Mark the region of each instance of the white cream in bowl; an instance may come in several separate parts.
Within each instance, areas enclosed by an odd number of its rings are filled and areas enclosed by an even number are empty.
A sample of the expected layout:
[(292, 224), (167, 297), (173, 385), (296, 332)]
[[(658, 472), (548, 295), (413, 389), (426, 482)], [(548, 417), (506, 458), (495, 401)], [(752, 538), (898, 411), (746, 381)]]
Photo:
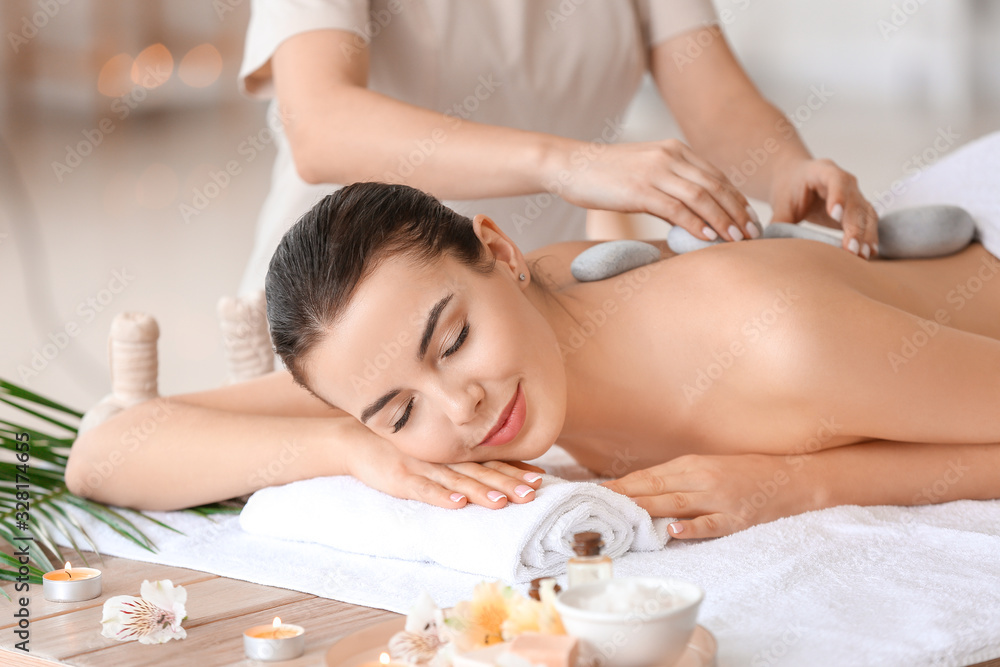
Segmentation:
[(595, 664), (617, 667), (664, 667), (674, 664), (683, 652), (695, 628), (698, 609), (704, 594), (699, 586), (683, 580), (655, 577), (627, 577), (607, 580), (574, 587), (559, 593), (555, 604), (568, 633), (579, 638), (585, 652), (591, 656)]

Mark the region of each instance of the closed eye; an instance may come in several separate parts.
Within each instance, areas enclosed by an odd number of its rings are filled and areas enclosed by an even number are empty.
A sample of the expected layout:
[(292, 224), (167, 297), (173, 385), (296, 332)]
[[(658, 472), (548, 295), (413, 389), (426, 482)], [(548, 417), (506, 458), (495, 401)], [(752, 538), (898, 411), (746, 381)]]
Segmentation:
[(411, 415), (414, 401), (415, 400), (411, 397), (400, 419), (393, 424), (393, 433), (395, 433), (405, 426)]
[(447, 357), (457, 352), (465, 341), (468, 335), (470, 327), (468, 323), (466, 323), (460, 333), (454, 344), (442, 354), (443, 357)]
[[(467, 322), (461, 331), (454, 344), (442, 353), (442, 357), (447, 357), (458, 351), (464, 343), (469, 333), (470, 327)], [(411, 397), (406, 407), (402, 416), (393, 425), (393, 433), (396, 433), (404, 427), (408, 421), (412, 413), (414, 402), (413, 398)]]

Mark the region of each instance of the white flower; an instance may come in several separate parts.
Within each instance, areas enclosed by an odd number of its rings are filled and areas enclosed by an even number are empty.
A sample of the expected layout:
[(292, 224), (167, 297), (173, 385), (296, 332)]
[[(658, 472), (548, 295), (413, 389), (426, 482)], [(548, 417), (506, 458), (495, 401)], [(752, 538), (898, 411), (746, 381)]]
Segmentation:
[(174, 586), (170, 580), (152, 582), (144, 581), (140, 588), (141, 597), (127, 596), (114, 596), (103, 603), (102, 636), (121, 641), (137, 640), (144, 644), (155, 644), (164, 643), (172, 639), (182, 639), (186, 637), (186, 632), (181, 626), (182, 621), (187, 618), (184, 606), (188, 595), (182, 586)]

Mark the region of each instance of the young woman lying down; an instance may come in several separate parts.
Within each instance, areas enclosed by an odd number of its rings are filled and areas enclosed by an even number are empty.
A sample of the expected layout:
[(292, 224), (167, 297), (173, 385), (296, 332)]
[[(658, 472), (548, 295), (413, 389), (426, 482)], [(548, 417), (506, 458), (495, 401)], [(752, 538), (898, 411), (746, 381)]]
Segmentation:
[[(485, 214), (468, 220), (410, 186), (368, 182), (350, 185), (323, 199), (287, 233), (272, 259), (267, 281), (268, 318), (276, 351), (288, 369), (243, 384), (151, 401), (129, 409), (80, 437), (72, 450), (67, 477), (71, 491), (107, 502), (147, 509), (171, 509), (238, 496), (269, 485), (322, 475), (349, 474), (389, 494), (458, 509), (470, 501), (490, 508), (530, 501), (541, 481), (526, 464), (556, 444), (656, 516), (680, 517), (669, 529), (678, 538), (718, 537), (767, 520), (840, 504), (915, 504), (1000, 497), (1000, 262), (978, 242), (946, 258), (870, 262), (823, 243), (798, 239), (765, 239), (721, 244), (651, 264), (603, 281), (580, 283), (569, 277), (568, 264), (589, 242), (553, 245), (526, 256)], [(117, 453), (114, 473), (94, 486), (88, 483), (88, 472)], [(138, 425), (151, 423), (136, 446), (126, 436)]]

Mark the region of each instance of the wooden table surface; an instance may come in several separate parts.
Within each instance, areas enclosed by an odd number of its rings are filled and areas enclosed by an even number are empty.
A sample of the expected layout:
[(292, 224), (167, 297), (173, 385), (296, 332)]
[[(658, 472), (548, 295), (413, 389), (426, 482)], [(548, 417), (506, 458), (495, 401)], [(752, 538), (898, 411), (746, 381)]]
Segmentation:
[[(90, 667), (134, 667), (145, 666), (170, 667), (211, 667), (223, 665), (301, 667), (325, 666), (324, 655), (335, 640), (347, 634), (398, 615), (391, 612), (335, 601), (296, 591), (250, 583), (193, 570), (106, 556), (101, 559), (88, 552), (88, 563), (102, 570), (104, 588), (100, 597), (79, 603), (58, 603), (45, 600), (40, 586), (31, 585), (29, 609), (31, 613), (29, 655), (13, 648), (19, 640), (13, 633), (13, 604), (3, 598), (3, 607), (8, 610), (0, 619), (0, 665), (15, 667), (43, 667), (54, 664), (76, 665)], [(143, 645), (136, 642), (119, 642), (101, 636), (102, 607), (105, 600), (114, 595), (138, 595), (143, 579), (154, 580), (170, 579), (174, 584), (183, 585), (188, 592), (186, 638), (157, 645)], [(301, 657), (290, 661), (265, 663), (244, 658), (241, 631), (254, 625), (270, 624), (275, 616), (305, 627), (307, 631), (306, 653)], [(14, 592), (14, 582), (5, 582), (2, 587), (14, 600), (26, 594)], [(1000, 667), (1000, 658), (979, 664), (973, 667)], [(70, 550), (64, 548), (64, 554), (71, 558)]]
[[(102, 560), (94, 554), (85, 552), (89, 564), (102, 570), (103, 594), (95, 599), (76, 603), (49, 602), (43, 598), (41, 586), (32, 585), (30, 591), (30, 654), (13, 648), (20, 639), (14, 634), (13, 603), (1, 597), (4, 612), (0, 619), (0, 665), (35, 667), (62, 664), (92, 667), (135, 667), (144, 665), (163, 667), (209, 667), (225, 665), (255, 666), (312, 667), (325, 664), (324, 656), (335, 639), (398, 614), (346, 603), (286, 589), (255, 584), (188, 569), (104, 556)], [(154, 580), (169, 579), (187, 590), (187, 620), (182, 623), (188, 637), (158, 645), (142, 645), (135, 641), (121, 642), (100, 636), (103, 601), (114, 595), (138, 595), (143, 579)], [(275, 616), (305, 627), (307, 632), (306, 653), (298, 659), (281, 662), (261, 662), (244, 658), (242, 631), (254, 625), (270, 624)], [(26, 594), (14, 592), (14, 582), (5, 582), (2, 587), (15, 601)], [(73, 559), (72, 549), (63, 549), (64, 554)]]

